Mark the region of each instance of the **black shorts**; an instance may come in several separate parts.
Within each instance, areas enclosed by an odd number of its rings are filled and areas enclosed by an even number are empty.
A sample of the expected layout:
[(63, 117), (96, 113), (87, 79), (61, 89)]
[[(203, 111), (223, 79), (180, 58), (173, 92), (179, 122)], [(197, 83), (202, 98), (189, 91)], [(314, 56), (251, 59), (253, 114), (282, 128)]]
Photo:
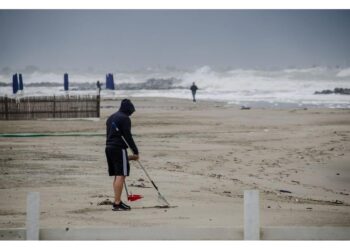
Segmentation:
[(129, 176), (130, 170), (129, 162), (127, 152), (127, 150), (122, 148), (112, 147), (106, 147), (105, 150), (107, 160), (108, 164), (108, 168), (109, 176)]

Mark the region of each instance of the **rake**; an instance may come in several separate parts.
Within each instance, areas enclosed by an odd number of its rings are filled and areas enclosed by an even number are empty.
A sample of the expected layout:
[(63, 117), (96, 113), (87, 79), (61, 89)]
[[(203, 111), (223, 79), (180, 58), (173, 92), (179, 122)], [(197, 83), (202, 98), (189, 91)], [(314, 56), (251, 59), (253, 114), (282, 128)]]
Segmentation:
[(164, 204), (169, 207), (170, 205), (169, 203), (161, 193), (160, 193), (158, 188), (147, 172), (145, 168), (143, 166), (140, 161), (137, 160), (137, 162), (138, 162), (140, 166), (143, 170), (151, 183), (158, 193), (158, 199), (162, 201), (163, 201)]

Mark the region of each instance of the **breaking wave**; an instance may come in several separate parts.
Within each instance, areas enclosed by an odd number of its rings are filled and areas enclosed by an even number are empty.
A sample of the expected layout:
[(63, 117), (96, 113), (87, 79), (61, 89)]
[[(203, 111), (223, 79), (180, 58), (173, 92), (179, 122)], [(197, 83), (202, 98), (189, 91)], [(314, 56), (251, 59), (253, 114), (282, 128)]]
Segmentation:
[[(115, 81), (116, 92), (103, 90), (101, 94), (115, 96), (119, 93), (130, 96), (153, 96), (166, 97), (189, 98), (189, 93), (188, 89), (193, 81), (199, 86), (198, 99), (218, 100), (241, 104), (246, 102), (289, 103), (300, 105), (310, 104), (332, 107), (350, 107), (350, 97), (338, 95), (314, 95), (315, 91), (338, 88), (350, 88), (350, 68), (338, 68), (316, 67), (297, 69), (297, 68), (274, 70), (238, 69), (215, 70), (208, 66), (204, 66), (193, 70), (180, 70), (174, 69), (168, 70), (150, 69), (132, 72), (113, 72)], [(23, 75), (25, 86), (25, 94), (37, 95), (62, 93), (63, 85), (63, 72), (45, 72), (35, 71)], [(82, 73), (69, 73), (71, 91), (85, 91), (96, 92), (96, 81), (105, 82), (105, 73)], [(11, 75), (0, 72), (0, 94), (11, 95)]]

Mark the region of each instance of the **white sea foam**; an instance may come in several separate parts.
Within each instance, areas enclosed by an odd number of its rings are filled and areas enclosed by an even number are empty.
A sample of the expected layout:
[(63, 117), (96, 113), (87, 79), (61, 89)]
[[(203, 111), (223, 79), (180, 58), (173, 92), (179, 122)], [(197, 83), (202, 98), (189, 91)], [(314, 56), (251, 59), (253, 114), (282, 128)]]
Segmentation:
[(350, 68), (346, 68), (348, 69), (344, 69), (338, 72), (337, 75), (339, 77), (350, 77)]
[[(132, 97), (141, 96), (163, 97), (192, 98), (188, 89), (192, 82), (196, 82), (199, 89), (197, 96), (199, 100), (217, 100), (235, 104), (264, 102), (273, 105), (280, 103), (292, 104), (297, 106), (306, 105), (311, 105), (329, 107), (343, 107), (350, 108), (350, 96), (334, 94), (326, 95), (314, 95), (314, 92), (326, 89), (343, 88), (350, 88), (350, 68), (345, 69), (318, 67), (299, 69), (267, 70), (252, 70), (240, 69), (214, 70), (207, 65), (191, 71), (177, 70), (154, 70), (150, 69), (134, 72), (113, 72), (116, 85), (120, 83), (136, 84), (146, 82), (149, 78), (166, 79), (173, 78), (178, 79), (172, 83), (171, 89), (159, 90), (147, 90), (143, 89), (131, 90), (118, 90), (114, 91), (102, 90), (102, 95), (108, 97), (127, 96)], [(25, 85), (24, 95), (59, 95), (64, 94), (63, 87), (63, 72), (56, 73), (52, 72), (36, 72), (29, 74), (23, 74)], [(90, 83), (90, 87), (85, 90), (71, 91), (70, 94), (96, 94), (93, 83), (97, 81), (105, 82), (105, 73), (93, 73), (69, 73), (70, 83)], [(0, 95), (11, 95), (12, 91), (11, 85), (0, 86)], [(1, 73), (0, 82), (10, 83), (12, 75)], [(27, 83), (47, 83), (42, 86), (31, 86)], [(57, 87), (57, 83), (62, 84), (61, 88)], [(55, 85), (49, 83), (56, 83)]]

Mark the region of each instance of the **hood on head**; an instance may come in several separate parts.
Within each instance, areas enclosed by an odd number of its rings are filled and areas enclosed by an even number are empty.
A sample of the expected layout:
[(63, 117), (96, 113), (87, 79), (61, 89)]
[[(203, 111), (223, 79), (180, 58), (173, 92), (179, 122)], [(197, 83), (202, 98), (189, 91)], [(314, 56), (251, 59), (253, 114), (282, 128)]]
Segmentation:
[(135, 112), (135, 108), (131, 101), (128, 99), (123, 99), (121, 103), (121, 105), (119, 109), (119, 111), (120, 111), (124, 113), (129, 116), (133, 113)]

